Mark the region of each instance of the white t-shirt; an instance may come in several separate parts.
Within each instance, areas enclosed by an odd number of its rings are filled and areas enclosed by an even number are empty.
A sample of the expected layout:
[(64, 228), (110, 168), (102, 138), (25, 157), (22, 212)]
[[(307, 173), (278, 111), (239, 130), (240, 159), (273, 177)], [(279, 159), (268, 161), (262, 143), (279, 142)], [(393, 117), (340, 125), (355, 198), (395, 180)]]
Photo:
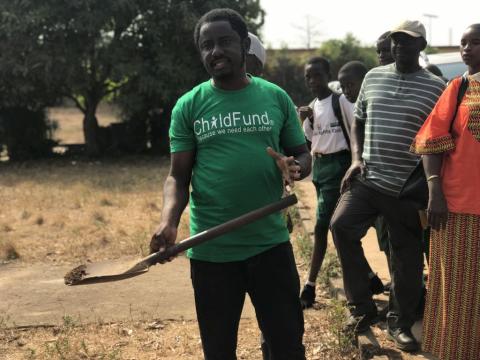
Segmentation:
[(351, 103), (345, 96), (346, 95), (342, 94), (339, 99), (340, 108), (341, 110), (345, 125), (346, 130), (349, 137), (350, 139), (351, 137), (351, 128), (354, 118), (354, 113), (355, 103)]
[[(318, 153), (323, 154), (329, 154), (349, 149), (338, 120), (334, 113), (332, 105), (332, 94), (328, 97), (321, 100), (315, 99), (313, 105), (313, 110), (314, 120), (312, 129), (310, 121), (307, 118), (303, 123), (303, 128), (307, 139), (312, 143), (311, 150), (312, 154)], [(342, 95), (340, 98), (340, 106), (342, 109), (342, 102), (349, 101)], [(342, 97), (345, 99), (342, 101)]]

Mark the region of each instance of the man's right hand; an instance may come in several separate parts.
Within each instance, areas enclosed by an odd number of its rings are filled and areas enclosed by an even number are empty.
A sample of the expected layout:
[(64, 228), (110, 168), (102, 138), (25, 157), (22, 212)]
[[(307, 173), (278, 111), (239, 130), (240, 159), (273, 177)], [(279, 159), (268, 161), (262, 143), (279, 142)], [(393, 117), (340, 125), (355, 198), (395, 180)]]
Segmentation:
[(306, 119), (309, 118), (309, 119), (313, 119), (313, 111), (311, 107), (307, 106), (302, 106), (298, 108), (299, 116), (302, 122)]
[[(153, 235), (150, 242), (150, 253), (161, 252), (165, 251), (169, 247), (173, 246), (175, 243), (177, 235), (177, 228), (166, 224), (161, 223)], [(173, 256), (167, 260), (169, 261), (173, 260)]]
[(340, 192), (343, 193), (348, 190), (351, 184), (352, 179), (357, 175), (360, 174), (362, 178), (365, 178), (366, 172), (366, 167), (363, 161), (361, 160), (354, 160), (349, 168), (346, 172), (343, 178), (341, 183)]

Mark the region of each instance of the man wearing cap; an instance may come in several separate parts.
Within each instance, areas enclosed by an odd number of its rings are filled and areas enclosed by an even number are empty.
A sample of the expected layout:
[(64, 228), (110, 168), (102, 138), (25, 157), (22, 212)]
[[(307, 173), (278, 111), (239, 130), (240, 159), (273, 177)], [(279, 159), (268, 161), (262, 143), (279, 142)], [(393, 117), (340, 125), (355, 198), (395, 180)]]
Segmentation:
[(342, 194), (330, 224), (336, 248), (342, 265), (345, 290), (351, 314), (348, 325), (358, 332), (366, 331), (376, 318), (377, 311), (369, 285), (369, 279), (364, 264), (361, 239), (375, 218), (380, 215), (384, 215), (390, 234), (389, 241), (392, 283), (387, 318), (388, 332), (398, 348), (404, 351), (416, 351), (419, 345), (410, 331), (415, 319), (415, 311), (421, 297), (423, 259), (422, 254), (422, 231), (417, 211), (409, 201), (397, 199), (400, 189), (419, 160), (417, 156), (409, 152), (410, 144), (444, 89), (444, 83), (437, 77), (422, 68), (418, 62), (419, 54), (427, 45), (424, 25), (417, 21), (404, 21), (391, 31), (391, 47), (395, 62), (391, 64), (374, 68), (366, 75), (355, 106), (355, 118), (351, 130), (351, 141), (352, 163), (343, 180), (341, 190)]

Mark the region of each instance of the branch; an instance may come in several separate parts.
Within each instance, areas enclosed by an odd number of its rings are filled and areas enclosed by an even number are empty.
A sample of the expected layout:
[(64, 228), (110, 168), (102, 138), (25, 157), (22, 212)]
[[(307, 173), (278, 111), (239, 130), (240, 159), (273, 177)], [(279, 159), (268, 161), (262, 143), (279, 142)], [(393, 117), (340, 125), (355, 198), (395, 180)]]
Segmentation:
[(86, 112), (86, 108), (80, 103), (76, 97), (70, 94), (65, 94), (66, 97), (74, 101), (75, 105), (80, 109), (81, 112), (85, 114)]
[(125, 81), (108, 89), (103, 92), (104, 94), (104, 96), (106, 96), (124, 87), (128, 82), (129, 81)]

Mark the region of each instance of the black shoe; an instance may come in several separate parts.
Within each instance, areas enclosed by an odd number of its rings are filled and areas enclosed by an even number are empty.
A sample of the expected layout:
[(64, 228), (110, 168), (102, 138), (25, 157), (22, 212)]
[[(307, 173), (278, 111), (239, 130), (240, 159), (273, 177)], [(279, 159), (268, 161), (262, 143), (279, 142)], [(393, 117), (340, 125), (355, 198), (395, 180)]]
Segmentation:
[(351, 314), (347, 320), (345, 325), (345, 329), (347, 332), (351, 332), (355, 334), (366, 332), (374, 322), (377, 316), (377, 310), (375, 309), (374, 311), (361, 315)]
[(384, 291), (384, 286), (380, 278), (376, 275), (370, 279), (370, 288), (372, 293), (375, 294), (382, 294)]
[(412, 334), (410, 329), (400, 328), (389, 328), (388, 331), (389, 338), (394, 342), (397, 348), (403, 351), (408, 352), (413, 352), (419, 350), (419, 345), (417, 341)]
[(315, 287), (306, 284), (303, 289), (300, 295), (300, 301), (303, 309), (309, 308), (312, 307), (312, 306), (315, 301)]

